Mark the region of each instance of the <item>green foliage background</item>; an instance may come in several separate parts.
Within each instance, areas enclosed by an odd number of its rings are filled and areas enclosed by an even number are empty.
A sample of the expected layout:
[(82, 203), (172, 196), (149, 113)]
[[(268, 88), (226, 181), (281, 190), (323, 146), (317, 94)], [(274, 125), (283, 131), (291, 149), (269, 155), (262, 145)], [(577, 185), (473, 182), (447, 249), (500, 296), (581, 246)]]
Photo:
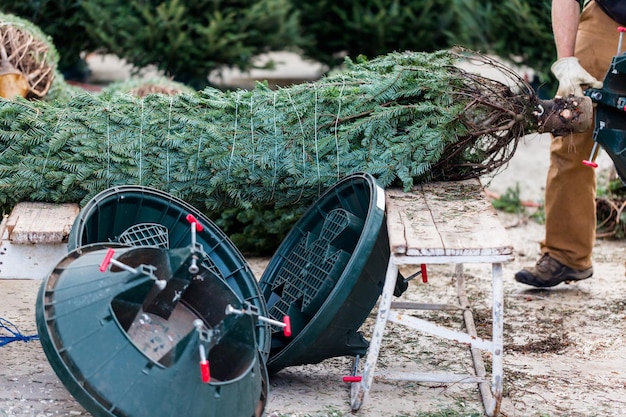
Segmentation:
[(86, 29), (89, 38), (96, 39), (104, 49), (126, 59), (138, 67), (155, 65), (176, 79), (199, 89), (206, 85), (209, 72), (226, 64), (244, 70), (253, 68), (253, 58), (260, 53), (299, 45), (299, 29), (297, 16), (288, 0), (244, 0), (234, 1), (212, 0), (174, 0), (166, 2), (159, 0), (136, 1), (99, 0), (81, 2), (90, 22)]
[(548, 69), (555, 56), (550, 20), (550, 0), (509, 0), (505, 1), (451, 0), (337, 0), (243, 0), (235, 1), (213, 0), (3, 0), (0, 10), (26, 18), (39, 26), (52, 37), (61, 55), (60, 69), (67, 71), (79, 61), (81, 51), (103, 50), (114, 53), (139, 67), (154, 64), (177, 80), (199, 88), (207, 84), (206, 73), (224, 67), (237, 67), (245, 70), (254, 66), (253, 57), (263, 52), (275, 50), (298, 50), (303, 56), (323, 62), (331, 69), (342, 64), (344, 56), (354, 57), (364, 55), (371, 58), (391, 52), (408, 50), (429, 52), (457, 45), (487, 53), (492, 53), (538, 70), (539, 82), (553, 85)]
[(452, 43), (462, 45), (470, 49), (479, 50), (497, 55), (509, 59), (513, 62), (530, 66), (536, 70), (538, 76), (536, 90), (541, 85), (545, 96), (552, 97), (556, 87), (555, 80), (550, 73), (550, 66), (556, 57), (556, 53), (551, 25), (551, 0), (517, 0), (497, 1), (453, 0), (459, 23), (460, 30), (450, 36)]
[(550, 18), (551, 0), (518, 0), (496, 1), (461, 0), (416, 0), (410, 1), (388, 0), (355, 1), (303, 0), (292, 0), (293, 5), (300, 13), (304, 34), (311, 40), (303, 48), (305, 56), (318, 60), (332, 67), (338, 64), (344, 55), (355, 56), (362, 54), (370, 57), (389, 52), (407, 50), (432, 51), (457, 45), (506, 58), (515, 63), (527, 65), (536, 69), (539, 83), (547, 84), (545, 89), (555, 88), (548, 70), (555, 57), (555, 51)]
[(347, 0), (335, 1), (331, 0), (309, 1), (292, 0), (293, 6), (299, 11), (304, 35), (309, 41), (303, 48), (304, 55), (333, 67), (342, 63), (344, 56), (354, 57), (360, 55), (371, 57), (390, 52), (407, 50), (424, 51), (428, 52), (448, 47), (451, 43), (446, 30), (455, 24), (455, 11), (451, 0), (424, 0), (414, 1), (382, 0), (360, 1)]
[(0, 10), (28, 19), (51, 36), (62, 57), (59, 67), (70, 77), (82, 75), (80, 64), (82, 51), (101, 51), (115, 54), (139, 68), (154, 65), (176, 80), (199, 89), (207, 85), (207, 73), (223, 66), (230, 66), (248, 70), (254, 66), (253, 58), (257, 55), (268, 51), (295, 47), (300, 44), (298, 15), (287, 0), (244, 0), (234, 1), (212, 0), (87, 0), (2, 0)]

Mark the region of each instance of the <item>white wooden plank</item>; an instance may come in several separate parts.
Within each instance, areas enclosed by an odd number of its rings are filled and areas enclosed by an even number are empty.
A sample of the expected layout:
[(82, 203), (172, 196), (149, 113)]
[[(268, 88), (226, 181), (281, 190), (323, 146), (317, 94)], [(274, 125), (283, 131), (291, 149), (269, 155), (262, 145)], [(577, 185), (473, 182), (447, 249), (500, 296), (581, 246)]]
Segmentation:
[(478, 180), (467, 180), (469, 181), (423, 184), (422, 190), (441, 236), (446, 253), (452, 255), (494, 255), (512, 252), (512, 247), (505, 230), (497, 218), (497, 213), (484, 193)]
[(80, 210), (77, 204), (57, 204), (33, 202), (21, 202), (16, 205), (9, 216), (6, 227), (8, 233), (8, 237), (11, 243), (23, 244), (50, 243), (60, 243), (66, 241), (74, 221)]
[(406, 193), (398, 189), (388, 189), (386, 193), (387, 199), (387, 219), (391, 249), (392, 253), (401, 255), (406, 254), (413, 242), (419, 242), (421, 253), (434, 255), (443, 254), (442, 241), (422, 192), (418, 189)]
[(407, 193), (397, 189), (387, 189), (387, 214), (392, 254), (397, 256), (440, 257), (462, 257), (466, 259), (480, 257), (488, 257), (492, 259), (502, 259), (512, 255), (513, 249), (504, 228), (498, 220), (496, 211), (486, 197), (478, 180), (469, 180), (454, 182), (426, 183)]

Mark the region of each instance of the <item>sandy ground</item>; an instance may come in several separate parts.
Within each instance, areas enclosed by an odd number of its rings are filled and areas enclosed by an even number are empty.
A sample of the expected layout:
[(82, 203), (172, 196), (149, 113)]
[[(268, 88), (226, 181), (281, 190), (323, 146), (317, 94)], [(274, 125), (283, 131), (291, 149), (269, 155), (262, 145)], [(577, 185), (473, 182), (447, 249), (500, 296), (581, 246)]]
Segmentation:
[[(501, 416), (624, 416), (626, 412), (626, 287), (625, 271), (626, 247), (623, 241), (597, 240), (594, 256), (595, 272), (593, 279), (570, 285), (562, 285), (550, 290), (531, 289), (515, 282), (512, 275), (522, 266), (534, 263), (538, 254), (538, 243), (543, 235), (543, 227), (525, 216), (499, 213), (515, 250), (515, 260), (505, 265), (505, 317), (504, 394)], [(0, 417), (19, 416), (86, 416), (90, 415), (68, 392), (50, 367), (38, 341), (11, 343), (0, 348)], [(319, 364), (286, 368), (270, 378), (269, 396), (264, 415), (272, 417), (319, 417), (352, 415), (349, 404), (349, 387), (341, 379), (351, 371), (352, 359), (343, 357), (326, 360)], [(375, 382), (369, 397), (355, 416), (368, 417), (433, 416), (458, 416), (481, 415), (484, 411), (475, 385)], [(468, 350), (427, 336), (416, 335), (389, 324), (378, 364), (380, 369), (395, 367), (465, 371), (472, 367)], [(549, 138), (545, 136), (526, 137), (507, 169), (485, 181), (492, 192), (501, 193), (519, 184), (522, 199), (541, 202), (547, 161)], [(41, 280), (35, 277), (29, 280), (0, 279), (0, 317), (14, 323), (24, 335), (35, 335), (35, 299)], [(465, 265), (468, 296), (473, 304), (479, 333), (488, 331), (490, 275), (490, 265)], [(407, 299), (443, 302), (454, 298), (453, 269), (449, 264), (431, 268), (429, 284), (412, 284), (402, 297)], [(247, 259), (256, 275), (260, 275), (268, 259)], [(438, 320), (458, 329), (462, 324), (461, 317), (446, 315)], [(367, 337), (373, 324), (375, 309), (361, 329)]]

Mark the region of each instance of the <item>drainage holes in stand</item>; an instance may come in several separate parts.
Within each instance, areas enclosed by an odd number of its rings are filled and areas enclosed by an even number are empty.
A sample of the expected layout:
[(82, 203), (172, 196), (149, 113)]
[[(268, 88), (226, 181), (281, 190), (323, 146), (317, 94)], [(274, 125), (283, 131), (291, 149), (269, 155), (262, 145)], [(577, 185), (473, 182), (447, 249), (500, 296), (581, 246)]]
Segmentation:
[(124, 231), (119, 237), (119, 243), (130, 246), (153, 246), (167, 249), (169, 246), (169, 232), (166, 226), (155, 223), (141, 223), (132, 226)]
[[(283, 256), (281, 267), (277, 272), (272, 287), (272, 293), (267, 302), (270, 315), (277, 320), (281, 320), (287, 314), (291, 316), (292, 334), (296, 335), (317, 312), (335, 287), (350, 259), (352, 252), (364, 223), (355, 216), (343, 209), (334, 209), (327, 214), (320, 231), (303, 233), (290, 252)], [(297, 326), (300, 321), (302, 326)]]

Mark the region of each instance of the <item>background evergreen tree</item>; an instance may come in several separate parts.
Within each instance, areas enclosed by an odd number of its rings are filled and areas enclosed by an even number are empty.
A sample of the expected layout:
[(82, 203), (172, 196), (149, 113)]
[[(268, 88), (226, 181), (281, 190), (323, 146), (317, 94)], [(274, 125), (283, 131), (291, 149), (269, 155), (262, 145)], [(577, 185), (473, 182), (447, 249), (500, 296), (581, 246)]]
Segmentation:
[(552, 96), (556, 87), (556, 83), (549, 70), (552, 63), (556, 58), (556, 53), (551, 26), (551, 0), (513, 0), (501, 1), (453, 0), (454, 4), (452, 8), (456, 11), (459, 30), (455, 31), (447, 31), (450, 42), (472, 49), (494, 54), (519, 64), (523, 64), (531, 67), (537, 71), (537, 78), (533, 86), (541, 92), (543, 96)]
[(342, 63), (345, 56), (353, 57), (363, 55), (371, 58), (380, 55), (395, 51), (403, 51), (407, 50), (428, 52), (445, 48), (450, 45), (444, 29), (453, 26), (454, 11), (451, 7), (454, 0), (419, 0), (415, 1), (383, 0), (370, 0), (366, 1), (352, 0), (291, 0), (294, 7), (300, 12), (301, 25), (310, 42), (303, 47), (304, 55), (333, 67)]
[(101, 51), (115, 54), (138, 68), (154, 65), (175, 79), (199, 89), (207, 85), (208, 73), (223, 66), (237, 67), (244, 70), (254, 67), (253, 58), (263, 52), (288, 49), (301, 43), (297, 16), (288, 0), (245, 0), (235, 1), (213, 0), (88, 0), (3, 0), (0, 6), (1, 11), (22, 17), (34, 23), (51, 36), (61, 56), (59, 67), (70, 80), (86, 75), (81, 71), (81, 52)]
[(249, 70), (253, 65), (253, 57), (263, 52), (298, 48), (305, 57), (317, 60), (332, 68), (342, 63), (345, 56), (354, 57), (361, 55), (371, 58), (391, 52), (408, 50), (428, 52), (460, 45), (471, 49), (494, 54), (531, 67), (538, 71), (539, 82), (549, 84), (548, 91), (555, 85), (548, 68), (556, 56), (550, 22), (550, 0), (509, 0), (505, 1), (451, 0), (249, 0), (245, 1), (203, 0), (2, 0), (0, 10), (26, 18), (41, 27), (44, 32), (52, 36), (61, 56), (59, 67), (70, 78), (67, 70), (76, 66), (82, 51), (106, 50), (119, 56), (138, 67), (154, 64), (177, 80), (199, 88), (207, 83), (206, 76), (210, 71), (226, 66)]
[(207, 76), (211, 71), (226, 65), (246, 70), (254, 67), (253, 58), (264, 52), (292, 47), (299, 43), (299, 29), (297, 16), (288, 0), (246, 0), (234, 1), (212, 0), (174, 0), (170, 1), (154, 0), (138, 1), (98, 0), (81, 3), (89, 18), (87, 32), (91, 38), (99, 41), (102, 48), (123, 58), (138, 67), (154, 65), (176, 80), (200, 89), (208, 84)]
[(303, 49), (305, 56), (318, 60), (332, 67), (341, 61), (344, 56), (364, 55), (372, 57), (395, 51), (432, 51), (458, 45), (486, 53), (491, 53), (520, 64), (528, 65), (537, 71), (540, 83), (553, 83), (548, 70), (556, 55), (550, 21), (551, 0), (509, 0), (505, 1), (451, 0), (416, 0), (410, 1), (388, 0), (344, 0), (340, 1), (316, 0), (290, 0), (300, 12), (303, 31), (309, 38), (309, 42)]

